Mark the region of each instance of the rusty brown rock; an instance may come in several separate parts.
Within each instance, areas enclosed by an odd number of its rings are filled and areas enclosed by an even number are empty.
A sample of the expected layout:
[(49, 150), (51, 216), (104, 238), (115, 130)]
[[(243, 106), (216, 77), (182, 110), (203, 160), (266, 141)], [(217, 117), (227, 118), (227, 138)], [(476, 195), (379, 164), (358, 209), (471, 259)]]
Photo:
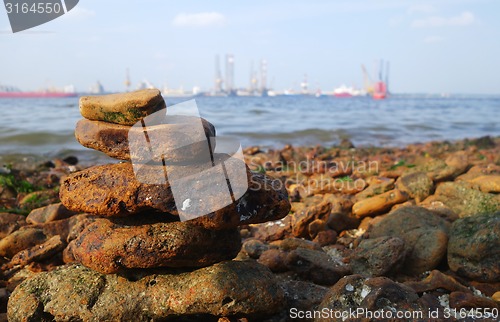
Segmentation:
[(30, 224), (36, 224), (49, 222), (64, 219), (72, 216), (76, 214), (76, 212), (70, 211), (60, 203), (52, 204), (41, 208), (33, 209), (30, 213), (26, 218), (26, 222)]
[[(62, 183), (60, 190), (60, 197), (63, 204), (71, 210), (106, 216), (128, 216), (153, 211), (178, 215), (177, 209), (169, 183), (163, 184), (146, 184), (137, 180), (130, 163), (122, 163), (93, 167), (68, 176)], [(221, 200), (221, 208), (213, 213), (193, 219), (195, 223), (211, 229), (223, 229), (235, 227), (239, 225), (265, 222), (280, 219), (288, 214), (290, 207), (286, 190), (280, 181), (271, 178), (265, 175), (247, 171), (248, 189), (242, 197), (227, 206), (222, 203), (227, 196), (220, 192), (212, 197), (215, 201)], [(190, 165), (188, 166), (173, 166), (180, 172), (188, 174), (196, 173), (206, 170), (204, 166)], [(209, 179), (197, 181), (196, 191), (211, 191), (213, 182)], [(156, 167), (154, 171), (148, 172), (150, 168), (146, 167), (146, 172), (141, 173), (146, 177), (150, 177), (151, 182), (158, 181)], [(239, 159), (232, 158), (226, 163), (226, 170), (235, 168), (227, 164), (242, 163)], [(212, 168), (215, 176), (224, 176), (223, 167)], [(217, 155), (218, 165), (229, 157)], [(228, 178), (235, 175), (228, 174)]]
[(11, 258), (16, 254), (21, 251), (42, 243), (47, 240), (47, 236), (44, 234), (42, 229), (38, 228), (28, 227), (30, 228), (21, 229), (16, 231), (0, 240), (0, 256)]
[(458, 291), (450, 293), (449, 298), (449, 304), (451, 308), (458, 309), (464, 309), (479, 308), (483, 309), (487, 308), (494, 309), (499, 309), (500, 305), (493, 300), (486, 297), (476, 296), (469, 292), (461, 292)]
[(309, 226), (314, 220), (319, 219), (323, 220), (323, 222), (327, 222), (329, 218), (332, 207), (331, 203), (325, 200), (318, 204), (312, 206), (292, 215), (292, 234), (296, 237), (309, 238), (313, 238), (316, 236), (310, 236), (309, 231)]
[(79, 265), (63, 266), (52, 271), (38, 274), (20, 284), (11, 295), (7, 309), (9, 321), (38, 321), (55, 319), (61, 321), (158, 321), (181, 316), (196, 319), (197, 315), (209, 315), (218, 317), (240, 315), (253, 317), (258, 321), (281, 311), (286, 306), (283, 292), (272, 273), (265, 267), (257, 263), (248, 262), (228, 261), (190, 272), (179, 274), (157, 274), (144, 276), (133, 282), (116, 274), (104, 275)]
[(21, 227), (27, 225), (26, 221), (26, 217), (22, 215), (13, 214), (9, 213), (0, 213), (0, 239), (1, 239), (7, 236)]
[(397, 204), (402, 203), (408, 200), (407, 194), (397, 189), (393, 189), (395, 190), (388, 191), (382, 194), (369, 198), (356, 202), (353, 206), (352, 210), (353, 214), (359, 218), (376, 215), (388, 210), (393, 206)]
[(464, 292), (471, 292), (468, 288), (458, 282), (456, 279), (437, 270), (432, 270), (427, 277), (420, 281), (410, 281), (403, 284), (409, 286), (415, 290), (415, 292), (420, 293), (427, 292), (438, 289), (445, 289), (451, 292), (457, 291)]
[(68, 251), (76, 261), (99, 272), (108, 274), (135, 268), (174, 267), (202, 267), (233, 258), (237, 255), (241, 247), (241, 238), (237, 229), (223, 230), (209, 230), (193, 224), (189, 221), (183, 222), (158, 223), (150, 224), (138, 224), (136, 220), (121, 219), (114, 222), (103, 218), (96, 220), (82, 231), (79, 236), (68, 245)]
[(162, 109), (167, 108), (159, 90), (155, 89), (146, 89), (127, 93), (112, 94), (99, 96), (84, 96), (80, 97), (79, 105), (81, 114), (85, 119), (103, 121), (117, 124), (128, 125), (133, 125), (141, 119)]
[[(148, 126), (145, 128), (141, 128), (84, 119), (80, 120), (76, 126), (75, 135), (79, 143), (86, 147), (103, 152), (111, 157), (122, 160), (128, 160), (132, 159), (136, 162), (160, 162), (164, 159), (165, 163), (184, 163), (191, 162), (198, 157), (202, 158), (210, 157), (208, 138), (215, 137), (216, 133), (214, 126), (204, 119), (186, 116), (167, 117), (165, 123), (161, 125)], [(135, 143), (132, 156), (129, 146), (129, 138), (131, 133), (133, 138), (147, 134), (149, 138), (161, 138), (161, 140), (155, 140), (155, 149), (161, 150), (163, 156), (149, 153), (149, 146)], [(198, 124), (203, 129), (204, 133), (194, 130)], [(215, 144), (210, 148), (215, 149)]]
[(316, 236), (313, 241), (321, 246), (327, 246), (325, 245), (335, 244), (338, 234), (333, 230), (327, 229), (329, 230), (320, 231)]
[(63, 241), (67, 240), (69, 234), (72, 230), (74, 226), (77, 226), (83, 222), (87, 222), (88, 214), (81, 214), (64, 219), (46, 223), (24, 226), (23, 227), (0, 240), (0, 256), (11, 258), (20, 251), (42, 244), (52, 237), (58, 235), (60, 236)]

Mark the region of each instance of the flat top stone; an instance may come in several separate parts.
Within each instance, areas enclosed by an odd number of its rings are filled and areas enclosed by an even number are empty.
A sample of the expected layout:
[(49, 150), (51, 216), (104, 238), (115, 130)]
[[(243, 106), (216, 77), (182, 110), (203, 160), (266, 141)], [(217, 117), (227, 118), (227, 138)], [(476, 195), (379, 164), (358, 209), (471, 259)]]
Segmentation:
[(84, 96), (80, 98), (79, 105), (82, 116), (91, 120), (96, 120), (125, 125), (132, 125), (145, 117), (167, 107), (158, 89), (146, 89), (127, 93), (111, 94), (99, 96)]

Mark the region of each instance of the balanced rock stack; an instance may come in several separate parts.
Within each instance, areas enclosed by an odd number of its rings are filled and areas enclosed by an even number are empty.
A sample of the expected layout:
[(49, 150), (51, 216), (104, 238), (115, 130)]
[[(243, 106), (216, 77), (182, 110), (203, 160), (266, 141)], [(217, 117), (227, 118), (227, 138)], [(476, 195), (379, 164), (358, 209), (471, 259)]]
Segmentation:
[[(131, 93), (80, 98), (80, 111), (84, 118), (76, 125), (76, 136), (81, 145), (101, 151), (114, 158), (126, 161), (120, 163), (95, 166), (67, 176), (61, 183), (60, 198), (66, 208), (77, 213), (93, 214), (70, 232), (63, 258), (66, 265), (49, 272), (41, 273), (25, 281), (15, 289), (8, 303), (9, 320), (78, 320), (87, 321), (114, 320), (147, 321), (187, 315), (202, 316), (265, 316), (279, 311), (283, 307), (284, 294), (268, 268), (253, 262), (231, 261), (240, 251), (242, 240), (237, 226), (280, 219), (288, 214), (290, 207), (286, 190), (280, 182), (261, 174), (251, 172), (242, 160), (229, 155), (216, 153), (214, 125), (196, 116), (169, 116), (159, 90), (143, 90)], [(223, 191), (230, 191), (232, 200), (228, 203)], [(214, 211), (196, 214), (192, 212), (209, 209)], [(179, 196), (193, 196), (176, 202)], [(230, 184), (230, 189), (217, 189)], [(244, 194), (236, 194), (244, 186)]]

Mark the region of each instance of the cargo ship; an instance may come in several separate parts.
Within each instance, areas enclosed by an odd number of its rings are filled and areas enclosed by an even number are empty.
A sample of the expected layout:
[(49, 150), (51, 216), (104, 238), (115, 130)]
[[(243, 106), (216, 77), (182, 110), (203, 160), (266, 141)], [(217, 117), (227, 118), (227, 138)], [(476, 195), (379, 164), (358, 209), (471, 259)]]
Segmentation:
[(73, 97), (77, 97), (78, 94), (72, 90), (67, 90), (63, 91), (57, 90), (28, 91), (22, 91), (15, 87), (0, 86), (0, 98), (60, 98)]

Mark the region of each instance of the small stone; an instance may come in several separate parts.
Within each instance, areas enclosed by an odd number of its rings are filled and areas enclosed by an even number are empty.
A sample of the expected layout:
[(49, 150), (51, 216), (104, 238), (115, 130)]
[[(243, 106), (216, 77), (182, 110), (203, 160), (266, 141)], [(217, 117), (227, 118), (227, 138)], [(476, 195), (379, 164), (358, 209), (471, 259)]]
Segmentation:
[[(206, 120), (197, 117), (181, 116), (166, 117), (165, 124), (141, 128), (84, 119), (80, 120), (76, 126), (75, 135), (80, 144), (86, 147), (103, 152), (111, 157), (122, 160), (128, 160), (132, 159), (136, 162), (150, 162), (183, 163), (193, 162), (197, 158), (203, 159), (210, 155), (208, 139), (216, 135), (214, 126)], [(143, 137), (146, 132), (149, 138), (158, 138), (155, 142), (155, 150), (162, 151), (161, 156), (150, 153), (149, 146), (135, 141), (138, 136)], [(129, 148), (130, 144), (129, 140), (132, 136), (133, 149)], [(199, 126), (201, 131), (196, 131)], [(210, 148), (215, 149), (215, 144)], [(130, 155), (132, 149), (133, 155)]]
[(415, 199), (417, 203), (421, 202), (430, 195), (433, 189), (433, 181), (428, 177), (426, 173), (422, 172), (416, 172), (404, 175), (397, 180), (396, 184), (396, 188), (408, 194), (409, 197)]
[(81, 115), (87, 119), (125, 125), (132, 125), (139, 121), (143, 118), (166, 107), (165, 103), (159, 90), (155, 89), (145, 89), (127, 93), (112, 94), (99, 96), (82, 96), (79, 103)]
[(52, 204), (41, 208), (33, 209), (30, 213), (26, 218), (26, 222), (30, 224), (46, 223), (47, 222), (54, 221), (67, 218), (72, 216), (76, 214), (76, 212), (70, 211), (60, 203)]
[(39, 224), (25, 226), (7, 236), (0, 240), (0, 256), (11, 258), (20, 251), (42, 244), (52, 237), (57, 235), (61, 236), (61, 240), (66, 241), (73, 227), (78, 226), (83, 222), (88, 223), (87, 218), (90, 216), (86, 214), (80, 214), (65, 219)]
[(329, 230), (320, 231), (316, 236), (313, 241), (322, 247), (328, 245), (335, 244), (337, 239), (338, 234), (333, 230), (327, 229)]
[(257, 263), (249, 262), (228, 261), (204, 268), (180, 274), (156, 274), (143, 276), (134, 282), (118, 275), (104, 275), (79, 265), (62, 266), (52, 271), (39, 273), (19, 285), (10, 296), (7, 310), (9, 321), (39, 321), (56, 319), (64, 321), (156, 321), (183, 316), (187, 318), (205, 314), (219, 317), (239, 315), (254, 316), (258, 321), (282, 311), (286, 303), (283, 292), (272, 273), (265, 267)]
[(324, 297), (328, 292), (328, 288), (326, 287), (317, 285), (306, 281), (302, 281), (290, 280), (291, 281), (286, 281), (280, 284), (284, 291), (287, 302), (287, 308), (295, 308), (299, 310), (310, 310), (320, 304)]
[(286, 238), (281, 241), (281, 242), (279, 246), (282, 250), (289, 251), (294, 250), (298, 248), (304, 248), (314, 250), (321, 250), (321, 246), (318, 244), (312, 241), (298, 238)]
[(49, 190), (45, 190), (35, 191), (28, 194), (21, 199), (18, 204), (19, 208), (22, 208), (26, 210), (30, 210), (46, 206), (52, 203), (57, 203), (57, 192), (51, 189)]
[(473, 185), (478, 187), (482, 192), (489, 193), (500, 193), (500, 175), (489, 175), (487, 176), (481, 176), (469, 181)]
[(454, 278), (441, 272), (437, 270), (432, 270), (427, 277), (420, 281), (414, 281), (406, 282), (405, 285), (409, 286), (415, 290), (415, 292), (420, 293), (427, 292), (439, 289), (443, 289), (447, 290), (451, 292), (457, 291), (464, 292), (471, 292), (468, 288), (461, 284)]
[(492, 163), (486, 165), (482, 164), (476, 165), (471, 168), (467, 173), (463, 174), (456, 178), (457, 181), (465, 181), (470, 182), (479, 177), (488, 176), (495, 176), (500, 175), (500, 165), (497, 165)]
[(381, 276), (390, 274), (395, 272), (402, 266), (406, 253), (404, 242), (401, 238), (387, 236), (371, 239), (363, 239), (358, 246), (350, 256), (350, 262), (353, 273), (370, 276)]
[(450, 269), (460, 275), (477, 281), (490, 282), (500, 282), (500, 254), (498, 251), (500, 248), (500, 212), (493, 214), (486, 214), (463, 218), (456, 220), (451, 227), (448, 248), (448, 262)]
[[(68, 176), (62, 183), (60, 190), (60, 197), (63, 204), (69, 209), (75, 211), (82, 211), (93, 214), (105, 216), (128, 216), (151, 211), (166, 213), (166, 218), (171, 215), (179, 215), (169, 182), (165, 184), (149, 184), (138, 181), (135, 175), (131, 164), (126, 163), (92, 167)], [(196, 218), (191, 221), (210, 229), (222, 229), (233, 228), (239, 225), (258, 223), (281, 219), (288, 214), (290, 207), (286, 190), (281, 182), (265, 175), (251, 172), (247, 170), (248, 190), (241, 198), (226, 206), (227, 197), (222, 190), (216, 195), (211, 195), (211, 200), (221, 205), (217, 211)], [(207, 168), (203, 165), (187, 165), (185, 166), (171, 166), (177, 169), (176, 173), (181, 172), (187, 175), (209, 171), (213, 172), (211, 176), (204, 175), (203, 180), (196, 181), (196, 192), (210, 192), (217, 179), (225, 176), (224, 168), (219, 166)], [(238, 173), (237, 168), (244, 165), (241, 160), (224, 155), (215, 155), (217, 166), (224, 162), (228, 177), (232, 178), (236, 174), (228, 172), (233, 170)], [(155, 165), (152, 172), (147, 166), (143, 176), (153, 182), (157, 181), (157, 169)]]
[(452, 292), (449, 297), (449, 304), (451, 308), (458, 309), (466, 309), (477, 308), (483, 310), (486, 308), (495, 309), (499, 309), (500, 305), (493, 300), (486, 297), (476, 296), (469, 292), (460, 292)]
[(374, 225), (368, 233), (370, 238), (374, 238), (386, 236), (391, 236), (400, 238), (404, 240), (407, 254), (402, 268), (405, 273), (418, 274), (435, 268), (441, 261), (446, 253), (449, 223), (443, 219), (424, 208), (420, 207), (404, 207), (396, 210), (390, 213), (382, 220)]
[(282, 239), (291, 236), (291, 215), (286, 217), (278, 220), (273, 221), (269, 221), (265, 223), (249, 225), (254, 237), (262, 241), (266, 241), (268, 242)]
[(500, 291), (497, 292), (492, 295), (492, 299), (498, 303), (499, 301), (500, 303)]
[(259, 263), (268, 267), (272, 271), (276, 273), (279, 272), (284, 272), (288, 270), (286, 263), (286, 259), (288, 254), (289, 253), (280, 249), (268, 249), (262, 253), (258, 260)]
[(328, 221), (332, 206), (330, 202), (326, 201), (322, 201), (322, 202), (316, 205), (311, 206), (300, 212), (296, 213), (292, 215), (292, 233), (295, 237), (310, 238), (309, 231), (309, 226), (313, 221), (317, 219), (321, 219), (326, 222)]
[(491, 213), (500, 210), (500, 201), (492, 194), (482, 192), (472, 188), (467, 184), (463, 182), (444, 182), (438, 185), (434, 197), (436, 201), (440, 201), (455, 212), (460, 217), (464, 217), (484, 213)]
[[(9, 293), (6, 288), (0, 288), (0, 312), (6, 312), (7, 305), (9, 297)], [(3, 320), (6, 321), (7, 321), (7, 319)], [(1, 318), (0, 321), (2, 321)]]
[(350, 273), (350, 267), (342, 263), (335, 261), (326, 253), (322, 251), (314, 250), (303, 248), (298, 248), (292, 251), (287, 255), (286, 262), (288, 268), (297, 273), (301, 277), (305, 279), (321, 285), (334, 285), (341, 277)]
[(308, 234), (311, 239), (313, 239), (321, 232), (326, 230), (324, 229), (327, 229), (327, 222), (321, 219), (314, 219), (308, 226)]
[(52, 237), (42, 244), (34, 246), (28, 249), (18, 252), (12, 259), (10, 263), (11, 266), (16, 265), (24, 266), (32, 262), (37, 261), (41, 261), (51, 257), (63, 250), (66, 245), (67, 244), (60, 239), (62, 238), (58, 235)]
[(243, 243), (242, 248), (251, 258), (258, 259), (261, 255), (264, 252), (269, 249), (269, 245), (265, 244), (259, 240), (255, 239), (248, 239)]
[(373, 197), (380, 194), (384, 193), (390, 190), (394, 189), (394, 179), (390, 178), (380, 177), (371, 177), (366, 181), (370, 184), (365, 189), (357, 194), (356, 195), (357, 200), (360, 200)]
[(443, 168), (429, 173), (429, 176), (435, 181), (439, 181), (452, 180), (458, 176), (462, 174), (468, 169), (469, 165), (467, 152), (463, 151), (459, 151), (447, 157), (445, 161), (446, 166)]
[(29, 227), (29, 228), (20, 229), (7, 236), (0, 240), (0, 255), (8, 258), (12, 258), (16, 254), (21, 251), (43, 243), (47, 240), (47, 236), (44, 233), (42, 229)]
[(26, 221), (26, 217), (22, 215), (13, 214), (9, 213), (0, 213), (0, 239), (1, 239), (7, 236), (21, 227), (27, 225)]
[(359, 218), (376, 215), (388, 210), (393, 206), (399, 203), (402, 203), (408, 200), (408, 196), (403, 192), (397, 189), (395, 189), (373, 197), (359, 201), (354, 204), (352, 210), (353, 214)]
[(387, 278), (383, 277), (378, 277), (367, 279), (359, 275), (351, 275), (343, 277), (332, 287), (316, 310), (321, 311), (332, 312), (331, 315), (315, 318), (314, 321), (361, 321), (359, 316), (350, 317), (343, 316), (342, 312), (355, 312), (360, 309), (372, 311), (389, 310), (396, 307), (398, 311), (422, 311), (422, 307), (418, 303), (418, 295), (410, 288), (402, 284), (394, 282)]
[(104, 218), (96, 220), (82, 231), (79, 236), (68, 245), (67, 252), (71, 253), (76, 261), (99, 272), (108, 274), (135, 268), (174, 267), (204, 267), (225, 260), (230, 260), (237, 255), (241, 247), (241, 239), (237, 229), (223, 230), (208, 230), (202, 227), (194, 225), (189, 221), (164, 223), (142, 224), (136, 220), (126, 218), (113, 221)]

